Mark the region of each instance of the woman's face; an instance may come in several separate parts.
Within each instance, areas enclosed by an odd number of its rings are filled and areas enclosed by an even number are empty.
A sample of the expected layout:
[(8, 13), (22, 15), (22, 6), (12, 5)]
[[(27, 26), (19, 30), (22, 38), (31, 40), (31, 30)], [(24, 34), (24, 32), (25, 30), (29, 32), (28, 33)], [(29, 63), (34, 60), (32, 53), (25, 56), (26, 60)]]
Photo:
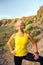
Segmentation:
[(17, 29), (22, 31), (24, 28), (25, 27), (21, 24), (18, 24), (17, 27)]

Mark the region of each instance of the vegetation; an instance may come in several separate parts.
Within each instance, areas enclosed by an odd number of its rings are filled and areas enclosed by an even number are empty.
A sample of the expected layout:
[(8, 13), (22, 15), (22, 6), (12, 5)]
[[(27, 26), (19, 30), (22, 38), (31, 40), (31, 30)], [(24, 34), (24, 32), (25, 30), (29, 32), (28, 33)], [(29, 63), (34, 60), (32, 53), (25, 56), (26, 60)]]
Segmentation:
[(36, 29), (34, 30), (30, 33), (34, 36), (38, 36), (36, 35), (40, 34), (40, 30)]

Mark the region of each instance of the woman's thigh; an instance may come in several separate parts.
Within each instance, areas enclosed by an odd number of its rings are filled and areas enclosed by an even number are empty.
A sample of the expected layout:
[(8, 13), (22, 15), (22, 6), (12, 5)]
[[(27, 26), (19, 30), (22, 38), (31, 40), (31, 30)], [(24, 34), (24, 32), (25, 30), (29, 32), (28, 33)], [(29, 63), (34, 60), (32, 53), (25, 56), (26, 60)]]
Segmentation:
[(15, 65), (21, 65), (22, 63), (22, 59), (25, 57), (20, 57), (14, 56), (14, 61)]
[(42, 56), (38, 56), (40, 57), (36, 60), (34, 59), (34, 55), (32, 53), (28, 53), (24, 58), (24, 59), (35, 62), (42, 62), (43, 61), (43, 57)]
[(23, 58), (30, 61), (34, 61), (34, 57), (32, 53), (29, 53)]

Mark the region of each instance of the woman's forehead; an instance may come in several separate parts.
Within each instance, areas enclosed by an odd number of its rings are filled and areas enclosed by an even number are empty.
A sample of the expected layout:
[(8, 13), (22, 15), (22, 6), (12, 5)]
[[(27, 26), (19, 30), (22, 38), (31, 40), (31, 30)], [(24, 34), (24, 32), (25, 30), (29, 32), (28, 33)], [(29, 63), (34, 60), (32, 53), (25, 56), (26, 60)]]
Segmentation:
[(17, 25), (21, 25), (26, 24), (22, 21), (17, 21)]

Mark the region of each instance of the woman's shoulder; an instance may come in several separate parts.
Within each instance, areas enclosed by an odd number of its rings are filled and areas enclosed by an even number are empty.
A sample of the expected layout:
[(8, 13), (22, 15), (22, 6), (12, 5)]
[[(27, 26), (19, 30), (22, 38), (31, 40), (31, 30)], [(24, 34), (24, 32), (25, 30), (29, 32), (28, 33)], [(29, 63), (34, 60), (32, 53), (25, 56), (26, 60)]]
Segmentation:
[(29, 33), (27, 33), (28, 38), (32, 37), (33, 36)]
[(12, 36), (16, 37), (15, 36), (19, 33), (15, 32), (17, 33), (13, 33)]
[(12, 38), (16, 36), (16, 33), (13, 33), (11, 36)]

